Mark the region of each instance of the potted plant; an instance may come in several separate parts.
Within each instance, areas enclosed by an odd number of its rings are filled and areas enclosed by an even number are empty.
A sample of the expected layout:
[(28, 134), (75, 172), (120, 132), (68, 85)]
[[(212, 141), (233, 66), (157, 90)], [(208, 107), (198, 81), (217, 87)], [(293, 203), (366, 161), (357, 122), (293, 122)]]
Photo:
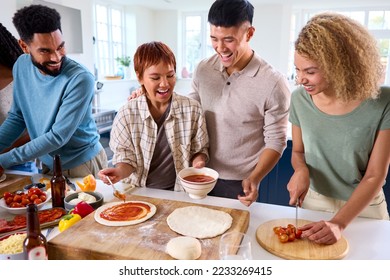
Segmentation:
[(123, 78), (128, 79), (130, 79), (130, 68), (131, 60), (130, 56), (123, 56), (121, 57), (117, 57), (116, 60), (123, 68), (123, 72), (124, 76)]
[(129, 67), (131, 62), (131, 60), (130, 56), (124, 56), (122, 57), (117, 57), (116, 60), (121, 66), (125, 67)]

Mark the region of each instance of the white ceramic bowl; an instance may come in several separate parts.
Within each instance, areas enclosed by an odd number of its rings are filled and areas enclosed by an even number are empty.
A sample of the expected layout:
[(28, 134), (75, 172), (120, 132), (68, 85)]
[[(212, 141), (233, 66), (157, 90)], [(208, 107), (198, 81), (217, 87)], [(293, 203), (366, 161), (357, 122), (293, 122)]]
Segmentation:
[[(0, 260), (24, 260), (24, 254), (22, 251), (21, 253), (11, 254), (0, 254)], [(17, 232), (19, 233), (15, 233), (7, 235), (0, 237), (0, 241), (4, 240), (8, 238), (12, 235), (17, 234), (22, 234), (26, 232)]]
[[(182, 170), (178, 173), (179, 178), (182, 186), (187, 193), (188, 193), (191, 198), (196, 199), (201, 199), (207, 196), (207, 195), (214, 187), (216, 183), (219, 176), (218, 172), (210, 168), (205, 167), (200, 169), (198, 168), (190, 167)], [(212, 177), (213, 179), (212, 181), (202, 182), (194, 182), (183, 179), (191, 175), (204, 175)]]
[[(6, 210), (11, 214), (18, 215), (22, 214), (26, 214), (27, 207), (12, 208), (7, 206), (5, 201), (3, 197), (0, 201), (0, 207), (4, 208)], [(37, 205), (39, 211), (51, 198), (51, 193), (46, 191), (44, 192), (46, 195), (46, 201), (43, 202)]]

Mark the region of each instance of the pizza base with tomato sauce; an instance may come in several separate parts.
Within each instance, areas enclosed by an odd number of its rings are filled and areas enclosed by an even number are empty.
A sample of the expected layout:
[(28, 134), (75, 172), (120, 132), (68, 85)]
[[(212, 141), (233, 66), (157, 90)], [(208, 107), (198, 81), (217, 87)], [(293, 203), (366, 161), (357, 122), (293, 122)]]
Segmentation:
[(156, 212), (156, 206), (148, 202), (140, 201), (128, 201), (124, 202), (115, 202), (106, 204), (97, 209), (94, 214), (95, 221), (103, 225), (110, 226), (125, 226), (138, 224), (143, 222), (151, 218)]

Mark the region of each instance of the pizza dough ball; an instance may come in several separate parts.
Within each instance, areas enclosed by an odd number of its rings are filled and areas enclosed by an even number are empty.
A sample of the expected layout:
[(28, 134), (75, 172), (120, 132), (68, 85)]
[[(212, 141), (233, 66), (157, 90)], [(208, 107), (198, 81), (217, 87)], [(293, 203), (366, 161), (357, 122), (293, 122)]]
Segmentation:
[(172, 238), (168, 243), (166, 249), (167, 253), (172, 257), (176, 259), (183, 260), (194, 260), (199, 258), (201, 254), (201, 245), (198, 239), (192, 237), (186, 236), (179, 236), (181, 237)]

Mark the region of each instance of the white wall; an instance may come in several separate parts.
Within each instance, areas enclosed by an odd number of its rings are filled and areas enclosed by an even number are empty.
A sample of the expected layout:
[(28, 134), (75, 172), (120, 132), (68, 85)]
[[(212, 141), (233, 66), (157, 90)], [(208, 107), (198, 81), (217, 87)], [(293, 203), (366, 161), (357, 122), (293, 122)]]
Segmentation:
[(12, 22), (12, 17), (15, 12), (17, 9), (17, 2), (16, 0), (10, 1), (2, 1), (1, 5), (0, 16), (0, 22), (17, 38), (18, 38), (16, 29), (15, 28)]
[(251, 41), (251, 47), (264, 59), (275, 67), (275, 68), (283, 73), (287, 73), (288, 63), (289, 41), (290, 19), (292, 9), (290, 5), (283, 5), (280, 4), (276, 5), (264, 5), (255, 7), (255, 14), (253, 24), (256, 30), (253, 38)]
[[(94, 59), (94, 55), (93, 51), (88, 51), (93, 49), (93, 44), (92, 40), (93, 34), (93, 15), (92, 6), (93, 0), (82, 0), (84, 1), (76, 0), (46, 0), (46, 1), (81, 10), (82, 22), (82, 30), (83, 38), (84, 54), (68, 54), (68, 56), (78, 61), (83, 64), (91, 71), (93, 71)], [(19, 37), (14, 26), (13, 27), (12, 18), (15, 12), (19, 9), (27, 5), (29, 5), (34, 1), (30, 0), (9, 0), (1, 2), (0, 22), (17, 38)]]
[[(290, 18), (293, 11), (297, 9), (312, 9), (316, 8), (325, 9), (332, 7), (342, 8), (351, 7), (361, 7), (390, 6), (389, 0), (374, 0), (368, 1), (364, 0), (344, 1), (311, 1), (295, 0), (293, 1), (275, 1), (276, 4), (255, 4), (254, 24), (256, 31), (251, 43), (254, 50), (277, 69), (283, 73), (287, 73), (290, 29)], [(126, 51), (127, 55), (133, 55), (137, 46), (142, 43), (154, 40), (161, 40), (170, 46), (179, 60), (180, 58), (181, 37), (179, 24), (181, 11), (171, 10), (153, 10), (138, 6), (125, 6), (127, 30), (126, 39), (128, 48)], [(94, 47), (92, 43), (94, 32), (93, 6), (94, 0), (45, 0), (47, 1), (81, 10), (84, 54), (68, 55), (74, 59), (85, 65), (92, 71), (94, 63)], [(12, 17), (16, 10), (31, 3), (33, 0), (8, 0), (1, 1), (0, 20), (18, 39), (16, 31), (12, 23)], [(113, 91), (120, 100), (125, 99), (136, 81), (122, 81), (116, 82), (110, 81), (103, 87), (103, 94), (112, 95)], [(191, 84), (189, 80), (178, 80), (177, 91), (181, 93), (189, 93)], [(115, 97), (105, 101), (111, 104)], [(210, 4), (204, 7), (204, 11), (208, 10)], [(136, 78), (133, 71), (133, 78)]]
[(178, 18), (178, 11), (164, 11), (164, 13), (156, 12), (154, 17), (155, 21), (154, 30), (155, 30), (154, 34), (154, 38), (153, 40), (157, 41), (161, 41), (168, 45), (177, 56), (178, 50), (178, 30), (177, 26)]

